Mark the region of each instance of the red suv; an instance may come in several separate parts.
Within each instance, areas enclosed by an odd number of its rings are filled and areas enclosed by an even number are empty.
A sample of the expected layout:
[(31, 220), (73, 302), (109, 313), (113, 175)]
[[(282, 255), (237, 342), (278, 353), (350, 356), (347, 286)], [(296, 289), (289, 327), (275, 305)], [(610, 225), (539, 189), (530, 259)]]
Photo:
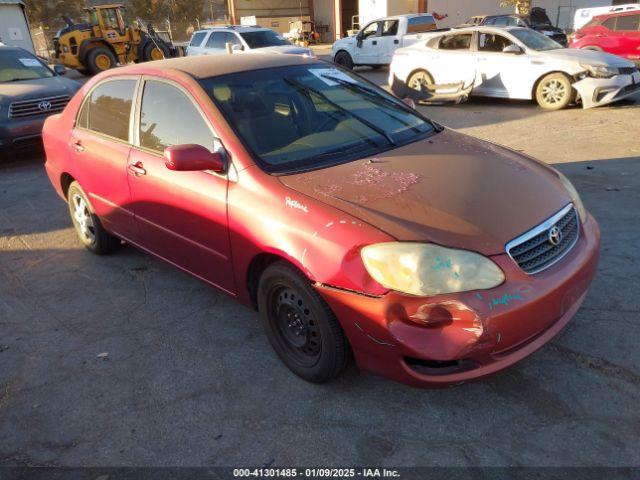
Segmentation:
[[(413, 385), (446, 385), (487, 375), (513, 364), (545, 344), (566, 325), (581, 304), (596, 270), (600, 242), (598, 225), (585, 209), (570, 182), (551, 167), (499, 146), (444, 129), (373, 84), (352, 73), (315, 59), (291, 55), (232, 55), (186, 57), (112, 69), (91, 79), (61, 114), (49, 117), (43, 131), (48, 176), (59, 194), (67, 200), (72, 221), (82, 243), (94, 253), (109, 253), (126, 241), (206, 281), (259, 312), (269, 341), (286, 366), (304, 379), (318, 383), (336, 377), (353, 354), (359, 366)], [(222, 314), (215, 322), (232, 322)]]
[(576, 48), (605, 51), (628, 59), (640, 63), (640, 11), (631, 11), (611, 13), (594, 17), (589, 23), (570, 36), (570, 48)]

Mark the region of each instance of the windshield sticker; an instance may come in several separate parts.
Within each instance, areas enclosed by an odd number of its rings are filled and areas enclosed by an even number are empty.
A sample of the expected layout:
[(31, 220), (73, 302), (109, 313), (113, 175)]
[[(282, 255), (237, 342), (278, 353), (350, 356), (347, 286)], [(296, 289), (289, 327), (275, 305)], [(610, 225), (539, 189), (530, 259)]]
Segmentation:
[(336, 86), (340, 82), (332, 81), (331, 78), (332, 77), (339, 81), (346, 81), (350, 83), (356, 84), (355, 80), (347, 75), (343, 72), (335, 68), (323, 68), (321, 69), (311, 69), (308, 71), (324, 82), (327, 86)]
[(42, 67), (42, 65), (37, 59), (29, 58), (19, 58), (19, 61), (26, 67)]

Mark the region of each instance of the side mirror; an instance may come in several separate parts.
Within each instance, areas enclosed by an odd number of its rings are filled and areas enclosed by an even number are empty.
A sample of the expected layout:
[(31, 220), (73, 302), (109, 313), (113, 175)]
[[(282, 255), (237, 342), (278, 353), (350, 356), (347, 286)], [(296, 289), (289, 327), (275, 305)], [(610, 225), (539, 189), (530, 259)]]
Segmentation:
[(363, 41), (364, 37), (363, 31), (359, 31), (357, 35), (356, 36), (356, 44), (358, 48), (361, 48), (362, 46)]
[(56, 64), (52, 66), (54, 71), (57, 75), (65, 75), (67, 71), (65, 66), (61, 64)]
[(222, 154), (218, 152), (214, 153), (202, 146), (193, 144), (188, 144), (184, 145), (177, 145), (168, 147), (164, 150), (165, 164), (169, 170), (178, 171), (200, 171), (209, 170), (215, 172), (222, 172), (225, 166), (225, 162)]
[(244, 46), (240, 44), (233, 44), (231, 48), (232, 48), (232, 51), (242, 51), (244, 50)]
[(406, 97), (402, 99), (402, 102), (411, 108), (414, 109), (416, 108), (416, 104), (414, 100), (408, 97)]
[(518, 55), (524, 53), (522, 49), (518, 46), (514, 44), (510, 44), (501, 51), (504, 53), (510, 54), (514, 54)]

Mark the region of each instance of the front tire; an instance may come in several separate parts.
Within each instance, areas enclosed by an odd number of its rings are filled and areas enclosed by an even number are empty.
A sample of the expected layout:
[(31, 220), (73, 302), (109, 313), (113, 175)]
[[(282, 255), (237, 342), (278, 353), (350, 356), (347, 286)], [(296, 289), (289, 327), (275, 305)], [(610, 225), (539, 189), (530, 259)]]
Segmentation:
[(77, 234), (81, 242), (87, 249), (96, 254), (107, 254), (116, 250), (121, 244), (120, 240), (107, 232), (102, 225), (99, 218), (93, 212), (84, 192), (77, 182), (72, 182), (69, 188), (67, 196), (70, 215)]
[(575, 101), (576, 93), (573, 88), (570, 79), (565, 75), (561, 73), (550, 73), (541, 79), (536, 88), (536, 100), (539, 106), (547, 110), (559, 110), (565, 108), (571, 103)]
[(258, 288), (258, 305), (262, 323), (270, 343), (284, 364), (295, 374), (307, 381), (315, 383), (324, 383), (338, 376), (345, 367), (349, 357), (349, 346), (338, 320), (325, 302), (310, 285), (308, 279), (292, 266), (285, 262), (280, 261), (269, 266), (261, 276)]
[(354, 64), (353, 60), (351, 56), (348, 52), (344, 51), (339, 51), (336, 55), (333, 62), (345, 68), (350, 69), (354, 69)]
[(95, 75), (111, 68), (114, 68), (117, 64), (117, 60), (114, 54), (107, 47), (96, 47), (91, 49), (87, 55), (87, 67), (90, 72)]

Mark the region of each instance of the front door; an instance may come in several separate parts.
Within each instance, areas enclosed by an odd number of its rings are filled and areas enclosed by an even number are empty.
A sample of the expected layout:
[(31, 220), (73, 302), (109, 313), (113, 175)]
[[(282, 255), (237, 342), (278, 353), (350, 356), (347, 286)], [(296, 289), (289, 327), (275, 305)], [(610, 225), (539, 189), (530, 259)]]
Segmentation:
[[(544, 62), (531, 57), (520, 47), (523, 53), (504, 53), (505, 48), (515, 43), (507, 37), (494, 32), (478, 32), (478, 46), (476, 55), (477, 67), (475, 86), (473, 91), (477, 94), (497, 97), (526, 99), (531, 97), (532, 86), (536, 78), (544, 71)], [(536, 68), (537, 64), (541, 68)]]
[(165, 165), (163, 154), (165, 148), (172, 145), (199, 144), (214, 152), (221, 147), (212, 128), (193, 99), (176, 84), (158, 80), (147, 79), (144, 83), (137, 122), (134, 144), (128, 163), (128, 175), (135, 217), (141, 236), (140, 246), (199, 277), (229, 292), (235, 292), (230, 256), (230, 248), (227, 218), (227, 176), (205, 171), (183, 172), (169, 170)]
[(130, 78), (111, 79), (98, 84), (85, 100), (77, 119), (71, 138), (70, 150), (76, 165), (76, 179), (87, 195), (95, 213), (100, 217), (106, 229), (123, 238), (130, 239), (136, 237), (136, 227), (130, 203), (131, 201), (127, 176), (127, 163), (130, 152), (130, 117), (138, 79)]
[(375, 21), (369, 24), (361, 31), (356, 39), (356, 47), (354, 51), (354, 62), (357, 64), (375, 64), (379, 63), (380, 44), (379, 29), (380, 22)]

